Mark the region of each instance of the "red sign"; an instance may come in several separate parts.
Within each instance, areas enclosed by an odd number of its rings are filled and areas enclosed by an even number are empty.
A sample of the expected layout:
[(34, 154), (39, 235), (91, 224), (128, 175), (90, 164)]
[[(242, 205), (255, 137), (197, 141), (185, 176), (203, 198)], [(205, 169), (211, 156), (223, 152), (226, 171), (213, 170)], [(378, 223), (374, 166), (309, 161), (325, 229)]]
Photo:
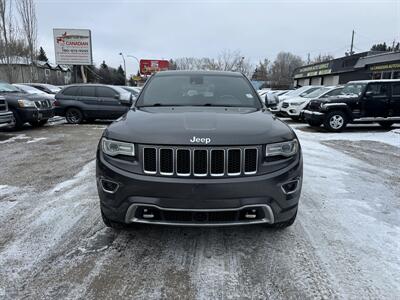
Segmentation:
[(167, 60), (149, 60), (141, 59), (140, 62), (140, 73), (144, 75), (150, 75), (155, 72), (167, 70), (169, 69), (169, 61)]

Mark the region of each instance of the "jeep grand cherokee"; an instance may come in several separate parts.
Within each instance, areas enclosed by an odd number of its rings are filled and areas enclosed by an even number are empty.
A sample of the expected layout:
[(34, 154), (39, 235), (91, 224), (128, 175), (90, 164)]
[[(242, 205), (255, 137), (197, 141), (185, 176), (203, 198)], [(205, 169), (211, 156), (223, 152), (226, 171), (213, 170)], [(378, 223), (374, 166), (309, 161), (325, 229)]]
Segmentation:
[(299, 142), (292, 129), (268, 112), (250, 82), (241, 73), (223, 72), (164, 71), (153, 75), (148, 81), (138, 99), (128, 112), (106, 129), (99, 143), (97, 154), (97, 182), (102, 218), (108, 227), (121, 227), (128, 223), (145, 223), (171, 225), (212, 226), (251, 224), (264, 224), (277, 227), (291, 226), (296, 217), (302, 182), (302, 157)]

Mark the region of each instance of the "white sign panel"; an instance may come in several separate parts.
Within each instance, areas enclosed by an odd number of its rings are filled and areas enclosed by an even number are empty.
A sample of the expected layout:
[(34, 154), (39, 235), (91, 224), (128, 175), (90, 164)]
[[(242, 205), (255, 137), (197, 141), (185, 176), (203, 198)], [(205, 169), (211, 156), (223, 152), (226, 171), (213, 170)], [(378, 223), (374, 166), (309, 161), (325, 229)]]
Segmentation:
[(91, 30), (81, 29), (53, 29), (55, 52), (56, 64), (77, 65), (93, 65), (92, 55), (91, 34)]

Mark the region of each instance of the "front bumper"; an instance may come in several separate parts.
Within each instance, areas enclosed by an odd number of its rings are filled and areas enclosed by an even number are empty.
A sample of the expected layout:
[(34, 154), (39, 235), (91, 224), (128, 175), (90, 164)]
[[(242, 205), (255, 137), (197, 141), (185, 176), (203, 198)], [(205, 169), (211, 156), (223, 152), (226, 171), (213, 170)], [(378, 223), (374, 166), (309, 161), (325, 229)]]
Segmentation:
[(8, 111), (4, 112), (0, 112), (0, 127), (10, 126), (14, 124), (14, 120), (13, 113), (11, 111)]
[[(298, 159), (286, 167), (275, 172), (256, 176), (221, 178), (188, 178), (144, 175), (123, 171), (105, 161), (102, 153), (98, 151), (96, 172), (98, 193), (100, 198), (101, 209), (106, 217), (116, 222), (129, 223), (136, 222), (169, 225), (202, 226), (224, 226), (263, 223), (276, 223), (288, 220), (294, 216), (296, 212), (301, 191), (302, 175), (302, 158), (300, 154)], [(137, 214), (138, 209), (151, 209), (153, 214), (164, 216), (165, 212), (175, 214), (186, 212), (186, 220), (181, 220), (161, 217), (154, 220), (145, 219)], [(299, 180), (296, 189), (291, 193), (285, 193), (281, 185), (294, 180)], [(113, 192), (103, 190), (103, 180), (110, 180), (118, 184), (118, 188)], [(257, 217), (253, 219), (244, 219), (240, 216), (253, 208), (257, 211)], [(233, 219), (221, 219), (216, 212), (221, 212), (226, 215), (231, 215)], [(195, 218), (200, 211), (201, 219)]]
[(46, 120), (51, 118), (54, 117), (54, 111), (51, 107), (51, 109), (38, 109), (35, 108), (31, 109), (21, 109), (18, 111), (21, 118), (22, 118), (23, 122), (28, 122)]
[(300, 106), (291, 106), (289, 105), (288, 107), (284, 108), (283, 107), (281, 108), (280, 113), (284, 116), (295, 117), (299, 117), (301, 113), (302, 109), (302, 107)]
[(302, 113), (302, 115), (306, 121), (312, 121), (323, 122), (325, 118), (325, 113), (314, 111), (307, 110), (303, 110)]

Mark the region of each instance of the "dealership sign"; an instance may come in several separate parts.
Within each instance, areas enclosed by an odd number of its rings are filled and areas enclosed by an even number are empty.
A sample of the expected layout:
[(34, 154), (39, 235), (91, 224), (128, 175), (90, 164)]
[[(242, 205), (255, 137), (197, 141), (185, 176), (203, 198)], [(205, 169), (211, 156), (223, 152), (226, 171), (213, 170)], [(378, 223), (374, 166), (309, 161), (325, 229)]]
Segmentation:
[(155, 72), (167, 70), (169, 69), (169, 61), (167, 60), (155, 60), (141, 59), (140, 62), (140, 73), (144, 75), (150, 75)]
[(81, 29), (53, 29), (55, 52), (56, 64), (77, 65), (93, 65), (92, 53), (91, 34), (91, 30)]

